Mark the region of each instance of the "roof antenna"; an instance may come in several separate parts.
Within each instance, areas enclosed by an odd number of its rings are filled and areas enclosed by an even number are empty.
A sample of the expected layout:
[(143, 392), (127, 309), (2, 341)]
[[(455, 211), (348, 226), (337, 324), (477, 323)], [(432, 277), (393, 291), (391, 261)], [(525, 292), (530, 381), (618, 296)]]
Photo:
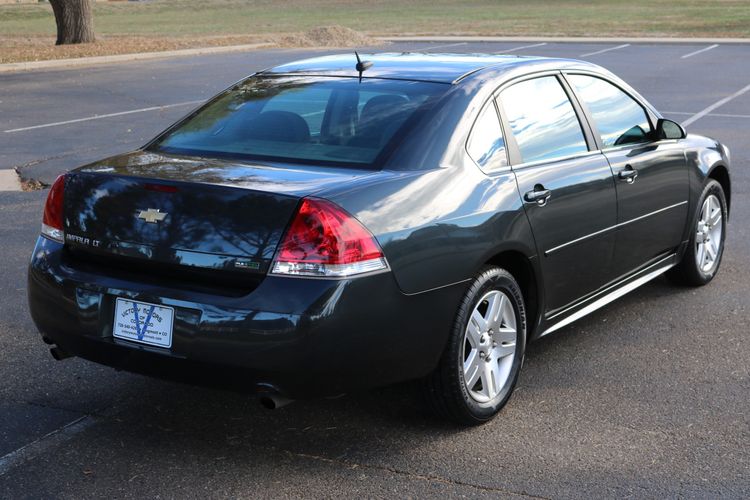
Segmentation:
[(355, 68), (359, 73), (359, 83), (361, 83), (363, 74), (364, 71), (370, 68), (374, 64), (370, 61), (362, 61), (358, 54), (355, 50), (355, 54), (357, 61)]

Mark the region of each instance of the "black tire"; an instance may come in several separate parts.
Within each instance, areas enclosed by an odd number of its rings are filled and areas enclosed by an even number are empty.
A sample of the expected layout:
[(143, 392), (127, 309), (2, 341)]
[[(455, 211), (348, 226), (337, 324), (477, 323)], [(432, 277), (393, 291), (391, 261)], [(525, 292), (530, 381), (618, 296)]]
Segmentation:
[[(680, 262), (666, 274), (674, 283), (690, 286), (702, 286), (710, 282), (718, 272), (723, 254), (726, 235), (727, 213), (727, 204), (725, 194), (720, 183), (710, 178), (702, 192), (694, 214), (691, 220), (689, 243)], [(697, 228), (704, 202), (711, 195), (716, 196), (720, 203), (722, 215), (721, 222), (722, 226), (721, 239), (716, 259), (713, 267), (706, 272), (699, 267), (696, 257), (697, 245)]]
[[(510, 397), (516, 384), (523, 362), (526, 340), (527, 323), (523, 297), (521, 289), (512, 275), (504, 269), (497, 267), (486, 267), (478, 274), (461, 303), (447, 345), (437, 368), (427, 380), (426, 389), (428, 400), (435, 411), (441, 416), (462, 425), (479, 425), (491, 420), (503, 407)], [(515, 350), (505, 384), (495, 397), (486, 402), (478, 402), (470, 393), (465, 382), (463, 369), (465, 337), (471, 314), (484, 296), (494, 290), (500, 291), (509, 299), (515, 314), (516, 328)]]

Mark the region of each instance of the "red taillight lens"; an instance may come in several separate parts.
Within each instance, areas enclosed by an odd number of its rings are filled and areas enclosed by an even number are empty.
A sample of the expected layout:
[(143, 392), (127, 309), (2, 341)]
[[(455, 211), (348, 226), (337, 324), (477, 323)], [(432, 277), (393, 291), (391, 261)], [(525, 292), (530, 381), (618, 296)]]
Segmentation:
[(52, 239), (62, 242), (64, 238), (63, 225), (63, 206), (65, 175), (59, 175), (51, 187), (46, 200), (43, 216), (42, 231), (43, 235)]
[(322, 199), (306, 198), (302, 202), (293, 220), (282, 241), (272, 267), (272, 274), (341, 277), (387, 269), (387, 264), (382, 251), (371, 233), (357, 220), (340, 207), (331, 202)]

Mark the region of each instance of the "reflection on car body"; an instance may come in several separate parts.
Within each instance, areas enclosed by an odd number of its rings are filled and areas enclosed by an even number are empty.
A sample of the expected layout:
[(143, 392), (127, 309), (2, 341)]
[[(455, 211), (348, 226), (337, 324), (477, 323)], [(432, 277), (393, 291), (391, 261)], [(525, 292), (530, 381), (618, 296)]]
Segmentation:
[[(713, 139), (685, 133), (680, 125), (665, 119), (631, 87), (598, 65), (572, 60), (506, 56), (431, 54), (380, 54), (363, 56), (339, 55), (299, 61), (260, 72), (232, 85), (139, 150), (83, 166), (60, 177), (50, 190), (29, 271), (29, 299), (35, 324), (58, 358), (75, 355), (122, 369), (204, 384), (213, 383), (258, 392), (271, 407), (292, 398), (322, 396), (420, 378), (437, 411), (458, 422), (474, 425), (491, 419), (508, 401), (520, 371), (527, 342), (557, 330), (667, 271), (673, 279), (696, 286), (710, 282), (720, 266), (731, 198), (728, 149)], [(170, 321), (151, 322), (154, 311)]]

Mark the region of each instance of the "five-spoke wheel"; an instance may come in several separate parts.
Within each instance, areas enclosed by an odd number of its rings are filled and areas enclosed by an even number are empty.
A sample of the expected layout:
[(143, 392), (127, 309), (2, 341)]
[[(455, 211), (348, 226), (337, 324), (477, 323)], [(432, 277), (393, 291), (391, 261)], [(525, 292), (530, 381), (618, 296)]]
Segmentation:
[(711, 271), (718, 261), (719, 251), (723, 241), (722, 237), (723, 233), (723, 208), (717, 196), (713, 194), (709, 194), (705, 199), (702, 205), (700, 214), (696, 229), (695, 242), (695, 251), (696, 263), (700, 270), (706, 273)]
[(488, 421), (504, 406), (513, 391), (523, 360), (526, 337), (526, 316), (523, 294), (517, 282), (509, 272), (499, 267), (487, 267), (478, 274), (466, 294), (459, 309), (446, 349), (438, 367), (428, 381), (427, 386), (431, 403), (438, 412), (462, 424), (476, 425)]
[(695, 212), (693, 229), (687, 249), (678, 265), (669, 272), (669, 276), (679, 283), (696, 286), (703, 285), (712, 280), (718, 270), (723, 255), (728, 204), (722, 186), (715, 180), (709, 179), (704, 188)]
[(501, 291), (493, 290), (483, 296), (474, 308), (465, 331), (463, 358), (463, 370), (464, 382), (469, 393), (476, 401), (484, 403), (490, 401), (497, 396), (508, 380), (516, 349), (516, 340), (517, 332), (515, 312), (507, 295)]

